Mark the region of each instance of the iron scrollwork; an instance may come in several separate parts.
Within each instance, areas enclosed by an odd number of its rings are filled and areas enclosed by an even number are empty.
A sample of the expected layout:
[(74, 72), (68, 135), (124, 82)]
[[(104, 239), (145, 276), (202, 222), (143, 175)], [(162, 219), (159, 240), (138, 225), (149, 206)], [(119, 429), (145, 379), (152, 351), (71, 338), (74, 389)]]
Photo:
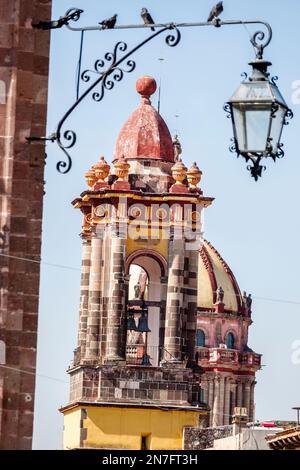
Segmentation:
[[(103, 59), (98, 59), (94, 64), (94, 68), (83, 71), (80, 77), (82, 81), (88, 85), (87, 89), (78, 97), (76, 101), (68, 110), (59, 122), (55, 133), (50, 136), (45, 138), (29, 137), (27, 141), (40, 140), (47, 140), (56, 141), (58, 145), (65, 155), (65, 160), (59, 161), (56, 166), (57, 170), (64, 175), (69, 172), (72, 166), (72, 160), (68, 151), (76, 144), (77, 138), (75, 131), (69, 129), (63, 130), (66, 121), (71, 114), (88, 95), (92, 92), (92, 99), (97, 102), (102, 101), (106, 91), (114, 88), (115, 84), (123, 79), (125, 73), (130, 73), (136, 68), (136, 62), (129, 57), (157, 36), (167, 31), (169, 32), (165, 39), (166, 44), (171, 47), (177, 46), (181, 38), (181, 34), (179, 28), (188, 27), (216, 26), (257, 24), (264, 25), (268, 32), (256, 31), (251, 38), (251, 42), (256, 50), (256, 55), (258, 59), (262, 58), (264, 50), (270, 42), (272, 38), (272, 30), (270, 25), (264, 21), (256, 20), (233, 20), (221, 21), (218, 17), (217, 22), (174, 23), (149, 25), (144, 24), (121, 26), (115, 26), (115, 29), (122, 29), (155, 27), (155, 32), (148, 37), (128, 52), (126, 42), (118, 42), (115, 46), (113, 52), (109, 52), (105, 54)], [(76, 8), (70, 8), (63, 17), (60, 17), (56, 24), (50, 24), (45, 26), (49, 29), (65, 26), (72, 31), (98, 31), (103, 29), (99, 24), (95, 26), (75, 27), (71, 25), (71, 21), (77, 22), (80, 18), (83, 10)], [(230, 152), (238, 152), (237, 143), (236, 139), (232, 139), (232, 143), (230, 147)], [(224, 108), (230, 118), (232, 113), (229, 105), (225, 105)], [(291, 112), (287, 112), (285, 119), (285, 125), (292, 114)], [(96, 79), (92, 82), (92, 75), (96, 75)], [(125, 67), (121, 67), (121, 63), (125, 63)], [(100, 84), (100, 90), (96, 89)], [(246, 80), (247, 76), (245, 73), (244, 77)], [(120, 58), (120, 53), (124, 53)]]
[(226, 113), (227, 115), (226, 117), (231, 119), (232, 115), (231, 105), (229, 103), (225, 103), (223, 107), (223, 109)]
[(258, 181), (258, 178), (262, 176), (262, 172), (266, 170), (266, 166), (260, 165), (261, 160), (262, 156), (259, 157), (254, 159), (251, 158), (252, 165), (248, 165), (247, 168), (248, 171), (250, 171), (251, 175), (255, 180), (256, 181)]
[[(104, 59), (98, 59), (94, 65), (94, 70), (88, 69), (82, 72), (81, 76), (82, 82), (89, 83), (94, 72), (98, 77), (82, 94), (72, 106), (65, 114), (59, 123), (55, 134), (57, 143), (66, 156), (66, 160), (59, 161), (56, 166), (58, 172), (65, 174), (69, 172), (72, 166), (72, 160), (67, 150), (75, 146), (77, 138), (76, 133), (72, 130), (61, 131), (66, 120), (83, 99), (92, 92), (92, 99), (99, 103), (103, 98), (106, 90), (111, 90), (114, 86), (116, 82), (120, 82), (123, 78), (125, 73), (130, 73), (136, 68), (136, 62), (128, 58), (151, 40), (166, 31), (172, 30), (172, 33), (168, 34), (165, 40), (166, 44), (171, 47), (177, 46), (181, 38), (181, 34), (178, 28), (172, 23), (171, 23), (146, 39), (126, 53), (128, 45), (124, 42), (118, 42), (114, 48), (113, 52), (109, 52), (104, 55)], [(92, 91), (99, 85), (100, 84), (102, 88), (98, 91)], [(120, 65), (125, 62), (128, 68), (121, 68)], [(119, 57), (120, 52), (124, 52), (123, 56)], [(105, 65), (109, 66), (105, 71)]]
[(294, 115), (291, 109), (288, 109), (285, 115), (283, 123), (285, 125), (289, 125), (290, 122), (289, 122), (293, 117)]
[(229, 151), (232, 153), (237, 153), (238, 158), (239, 156), (237, 141), (235, 138), (231, 138), (231, 143), (229, 147)]
[(264, 50), (270, 43), (272, 39), (272, 30), (270, 25), (269, 24), (265, 22), (261, 22), (267, 29), (267, 34), (263, 31), (257, 31), (253, 34), (251, 39), (251, 43), (254, 47), (256, 49), (256, 53), (257, 59), (262, 59)]

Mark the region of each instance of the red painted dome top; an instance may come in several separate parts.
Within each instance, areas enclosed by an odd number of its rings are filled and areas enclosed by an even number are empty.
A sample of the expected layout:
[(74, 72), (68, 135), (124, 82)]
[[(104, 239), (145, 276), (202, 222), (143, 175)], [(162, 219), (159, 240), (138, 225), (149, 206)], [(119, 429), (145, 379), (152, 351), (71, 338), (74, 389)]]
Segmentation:
[(143, 76), (136, 81), (136, 91), (141, 95), (142, 99), (140, 104), (124, 125), (120, 132), (116, 143), (115, 154), (114, 158), (117, 159), (123, 156), (127, 159), (145, 158), (158, 159), (174, 162), (174, 153), (172, 139), (168, 128), (165, 122), (156, 110), (151, 104), (149, 97), (156, 91), (157, 86), (154, 78), (147, 76)]

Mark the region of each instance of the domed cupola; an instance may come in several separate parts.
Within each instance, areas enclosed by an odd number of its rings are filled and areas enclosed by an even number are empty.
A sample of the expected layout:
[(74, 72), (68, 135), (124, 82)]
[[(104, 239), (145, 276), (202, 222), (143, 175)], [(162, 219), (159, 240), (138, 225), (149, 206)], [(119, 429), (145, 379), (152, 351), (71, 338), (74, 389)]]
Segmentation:
[(120, 132), (116, 143), (115, 154), (114, 158), (117, 159), (123, 156), (126, 159), (157, 159), (170, 162), (174, 162), (174, 153), (172, 139), (168, 128), (165, 122), (158, 112), (151, 104), (150, 97), (156, 90), (157, 86), (154, 78), (148, 76), (144, 76), (136, 81), (136, 90), (142, 97), (140, 105), (138, 107), (127, 120)]
[(172, 175), (171, 169), (175, 162), (174, 155), (174, 145), (168, 128), (165, 122), (158, 112), (151, 104), (150, 97), (156, 90), (157, 86), (154, 78), (147, 76), (143, 76), (136, 81), (136, 90), (141, 96), (141, 102), (137, 108), (128, 119), (122, 128), (117, 139), (114, 156), (114, 161), (121, 159), (126, 159), (130, 165), (129, 176), (129, 181), (132, 189), (140, 190), (144, 192), (157, 193), (161, 193), (168, 192), (170, 187), (174, 182)]
[(221, 286), (223, 293), (222, 303), (224, 304), (225, 311), (235, 314), (240, 314), (244, 313), (244, 308), (243, 299), (237, 282), (233, 273), (228, 265), (224, 260), (216, 249), (210, 243), (204, 240), (200, 252), (198, 270), (198, 308), (203, 311), (214, 311), (217, 301), (217, 291)]

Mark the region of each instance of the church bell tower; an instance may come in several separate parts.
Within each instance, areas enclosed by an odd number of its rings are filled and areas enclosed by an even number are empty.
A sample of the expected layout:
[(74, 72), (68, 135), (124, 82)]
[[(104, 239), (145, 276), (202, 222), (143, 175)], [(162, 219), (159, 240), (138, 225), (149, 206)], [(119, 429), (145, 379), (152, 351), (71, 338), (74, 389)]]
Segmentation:
[(201, 210), (210, 205), (214, 199), (204, 196), (198, 185), (203, 175), (195, 163), (188, 170), (180, 158), (181, 149), (177, 139), (173, 142), (166, 124), (151, 103), (150, 96), (156, 91), (156, 81), (146, 75), (137, 81), (136, 88), (142, 100), (119, 133), (111, 167), (103, 157), (85, 174), (88, 187), (72, 204), (83, 212), (82, 241), (83, 245), (78, 343), (70, 371), (71, 388), (69, 403), (61, 410), (64, 415), (64, 448), (149, 449), (183, 449), (184, 428), (207, 426), (209, 419), (208, 406), (201, 401), (200, 375), (202, 370), (195, 361), (197, 302), (198, 257), (201, 240)]

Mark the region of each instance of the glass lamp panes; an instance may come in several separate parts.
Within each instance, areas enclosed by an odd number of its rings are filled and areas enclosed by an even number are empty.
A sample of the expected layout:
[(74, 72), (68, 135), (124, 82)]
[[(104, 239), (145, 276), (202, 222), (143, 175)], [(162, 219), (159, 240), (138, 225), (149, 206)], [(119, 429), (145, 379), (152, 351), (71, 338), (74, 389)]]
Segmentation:
[(289, 109), (275, 83), (269, 81), (267, 75), (260, 74), (260, 79), (254, 77), (246, 81), (243, 81), (230, 100), (229, 103), (231, 107), (234, 130), (238, 152), (245, 156), (248, 154), (276, 156), (286, 113)]

